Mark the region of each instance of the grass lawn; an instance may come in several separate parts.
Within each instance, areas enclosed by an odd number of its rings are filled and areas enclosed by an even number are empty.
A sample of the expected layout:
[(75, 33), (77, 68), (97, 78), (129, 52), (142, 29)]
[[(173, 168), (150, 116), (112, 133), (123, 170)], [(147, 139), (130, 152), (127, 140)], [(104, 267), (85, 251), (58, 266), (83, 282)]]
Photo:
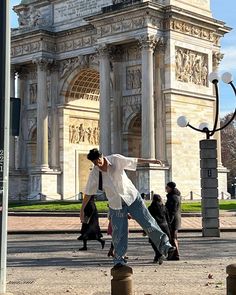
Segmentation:
[[(50, 211), (54, 212), (61, 211), (79, 211), (81, 207), (81, 202), (75, 201), (24, 201), (20, 202), (9, 202), (9, 212), (16, 211)], [(182, 212), (201, 212), (201, 203), (198, 201), (184, 201), (182, 204)], [(220, 200), (219, 203), (220, 210), (232, 211), (236, 211), (236, 200)], [(97, 201), (96, 204), (98, 212), (107, 212), (108, 209), (106, 201)], [(151, 203), (147, 200), (146, 204), (147, 206)]]
[[(75, 201), (40, 201), (32, 201), (30, 202), (24, 201), (22, 202), (17, 202), (9, 203), (9, 211), (50, 211), (54, 212), (61, 211), (72, 211), (76, 212), (77, 210), (79, 213), (81, 206), (81, 202)], [(95, 203), (99, 212), (107, 212), (108, 209), (106, 201), (99, 201)]]

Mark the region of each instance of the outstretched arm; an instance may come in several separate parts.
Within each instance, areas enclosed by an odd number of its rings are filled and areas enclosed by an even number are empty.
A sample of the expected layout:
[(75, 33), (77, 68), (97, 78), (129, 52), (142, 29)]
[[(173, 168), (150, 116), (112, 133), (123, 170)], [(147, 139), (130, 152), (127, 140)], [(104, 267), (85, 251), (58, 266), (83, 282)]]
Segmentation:
[(86, 195), (85, 195), (83, 199), (82, 204), (80, 211), (80, 219), (83, 224), (84, 218), (84, 209), (89, 201), (91, 197), (92, 196)]
[(161, 160), (155, 159), (148, 159), (138, 158), (138, 163), (140, 164), (144, 163), (142, 164), (146, 163), (155, 164), (160, 164), (162, 166), (163, 165)]

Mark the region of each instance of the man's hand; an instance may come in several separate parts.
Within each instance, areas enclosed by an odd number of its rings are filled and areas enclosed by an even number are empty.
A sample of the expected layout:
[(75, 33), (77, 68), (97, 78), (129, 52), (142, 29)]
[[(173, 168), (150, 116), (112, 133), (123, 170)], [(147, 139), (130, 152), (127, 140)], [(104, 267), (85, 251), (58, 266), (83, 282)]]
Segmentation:
[(164, 166), (161, 160), (155, 159), (146, 159), (138, 158), (138, 163), (140, 164), (144, 163), (157, 164), (161, 164), (159, 165)]
[(84, 221), (84, 209), (89, 201), (91, 196), (87, 195), (84, 195), (81, 208), (80, 211), (80, 219), (83, 224)]
[(163, 166), (163, 164), (161, 160), (155, 159), (154, 162), (154, 164), (161, 164), (159, 165)]
[(161, 164), (159, 165), (164, 166), (161, 160), (157, 159), (153, 159), (155, 160), (151, 160), (150, 163), (155, 164)]

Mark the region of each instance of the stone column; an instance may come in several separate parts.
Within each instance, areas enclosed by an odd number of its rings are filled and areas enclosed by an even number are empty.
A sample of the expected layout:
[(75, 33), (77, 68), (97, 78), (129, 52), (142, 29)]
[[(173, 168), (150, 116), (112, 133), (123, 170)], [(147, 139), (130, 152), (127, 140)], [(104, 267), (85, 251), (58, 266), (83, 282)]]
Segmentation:
[(142, 158), (155, 158), (155, 145), (154, 124), (154, 99), (153, 84), (154, 80), (153, 71), (153, 52), (156, 42), (155, 36), (146, 35), (140, 38), (140, 42), (142, 51)]
[[(15, 149), (14, 166), (16, 170), (19, 169), (19, 156), (18, 158), (19, 152), (19, 137), (15, 137), (15, 141), (14, 145)], [(20, 84), (19, 73), (18, 71), (16, 76), (17, 84), (17, 88), (15, 90), (16, 97), (20, 98), (21, 100), (21, 113), (22, 111), (22, 98), (20, 96)], [(20, 131), (21, 129), (21, 124), (22, 118), (20, 118)]]
[(155, 54), (155, 58), (154, 71), (155, 81), (154, 85), (155, 89), (155, 116), (156, 128), (155, 132), (156, 138), (156, 158), (166, 161), (166, 128), (165, 130), (166, 122), (166, 117), (165, 115), (166, 109), (164, 97), (162, 90), (165, 83), (165, 66), (164, 62), (165, 56), (165, 47), (164, 40), (160, 39), (156, 47)]
[(58, 171), (59, 169), (59, 127), (58, 112), (57, 108), (58, 90), (58, 83), (59, 79), (58, 72), (58, 65), (55, 64), (50, 68), (51, 72), (51, 113), (50, 111), (51, 117), (51, 148), (50, 152), (51, 160), (51, 167), (54, 171)]
[(104, 155), (109, 155), (111, 152), (111, 114), (110, 91), (110, 68), (109, 51), (107, 46), (102, 46), (98, 48), (99, 56), (99, 62), (100, 84), (100, 149)]
[(213, 139), (200, 140), (200, 155), (201, 179), (202, 215), (202, 233), (204, 237), (220, 237), (219, 220), (218, 192), (218, 182), (217, 159), (217, 140)]
[[(14, 170), (15, 168), (15, 138), (10, 133), (9, 144), (9, 168), (10, 170)], [(15, 97), (15, 79), (16, 71), (12, 66), (11, 70), (10, 83), (10, 97)], [(10, 119), (11, 121), (11, 118)]]
[(47, 89), (47, 72), (48, 64), (53, 61), (45, 58), (39, 58), (33, 61), (37, 64), (37, 148), (36, 152), (37, 162), (37, 168), (41, 171), (48, 170), (49, 167), (48, 162), (48, 112)]
[(122, 153), (121, 145), (121, 141), (122, 119), (121, 109), (122, 91), (122, 74), (121, 67), (122, 51), (120, 47), (113, 47), (112, 50), (113, 71), (112, 80), (113, 89), (112, 93), (113, 95), (112, 114), (112, 145), (111, 150), (112, 148), (112, 153)]
[(27, 156), (26, 149), (27, 151), (26, 143), (27, 135), (28, 137), (27, 130), (28, 132), (27, 123), (27, 85), (28, 71), (26, 67), (21, 67), (18, 71), (17, 95), (21, 100), (21, 110), (20, 129), (20, 133), (18, 138), (16, 139), (15, 144), (15, 168), (17, 169), (21, 169), (25, 170), (27, 167)]

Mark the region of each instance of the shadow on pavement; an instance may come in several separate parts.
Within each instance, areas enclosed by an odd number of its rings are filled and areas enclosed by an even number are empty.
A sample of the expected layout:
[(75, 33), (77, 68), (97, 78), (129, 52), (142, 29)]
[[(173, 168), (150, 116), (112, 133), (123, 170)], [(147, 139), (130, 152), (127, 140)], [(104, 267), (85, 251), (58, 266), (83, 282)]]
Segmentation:
[[(81, 246), (81, 242), (76, 240), (77, 236), (70, 235), (64, 236), (64, 235), (44, 236), (38, 236), (28, 235), (15, 238), (12, 236), (8, 243), (8, 266), (11, 267), (62, 267), (72, 268), (97, 267), (112, 267), (112, 259), (108, 258), (107, 255), (111, 240), (106, 240), (106, 244), (105, 249), (101, 250), (100, 245), (97, 241), (88, 241), (88, 251), (79, 252), (78, 250)], [(196, 262), (200, 260), (211, 259), (218, 259), (235, 257), (236, 234), (232, 234), (221, 238), (203, 238), (198, 235), (192, 235), (181, 236), (179, 240), (181, 255), (181, 260), (178, 262), (173, 262), (169, 261), (164, 263), (180, 263)], [(138, 234), (129, 236), (129, 246), (127, 254), (129, 257), (129, 264), (132, 266), (145, 266), (152, 265), (152, 261), (154, 253), (146, 237), (141, 237)]]

